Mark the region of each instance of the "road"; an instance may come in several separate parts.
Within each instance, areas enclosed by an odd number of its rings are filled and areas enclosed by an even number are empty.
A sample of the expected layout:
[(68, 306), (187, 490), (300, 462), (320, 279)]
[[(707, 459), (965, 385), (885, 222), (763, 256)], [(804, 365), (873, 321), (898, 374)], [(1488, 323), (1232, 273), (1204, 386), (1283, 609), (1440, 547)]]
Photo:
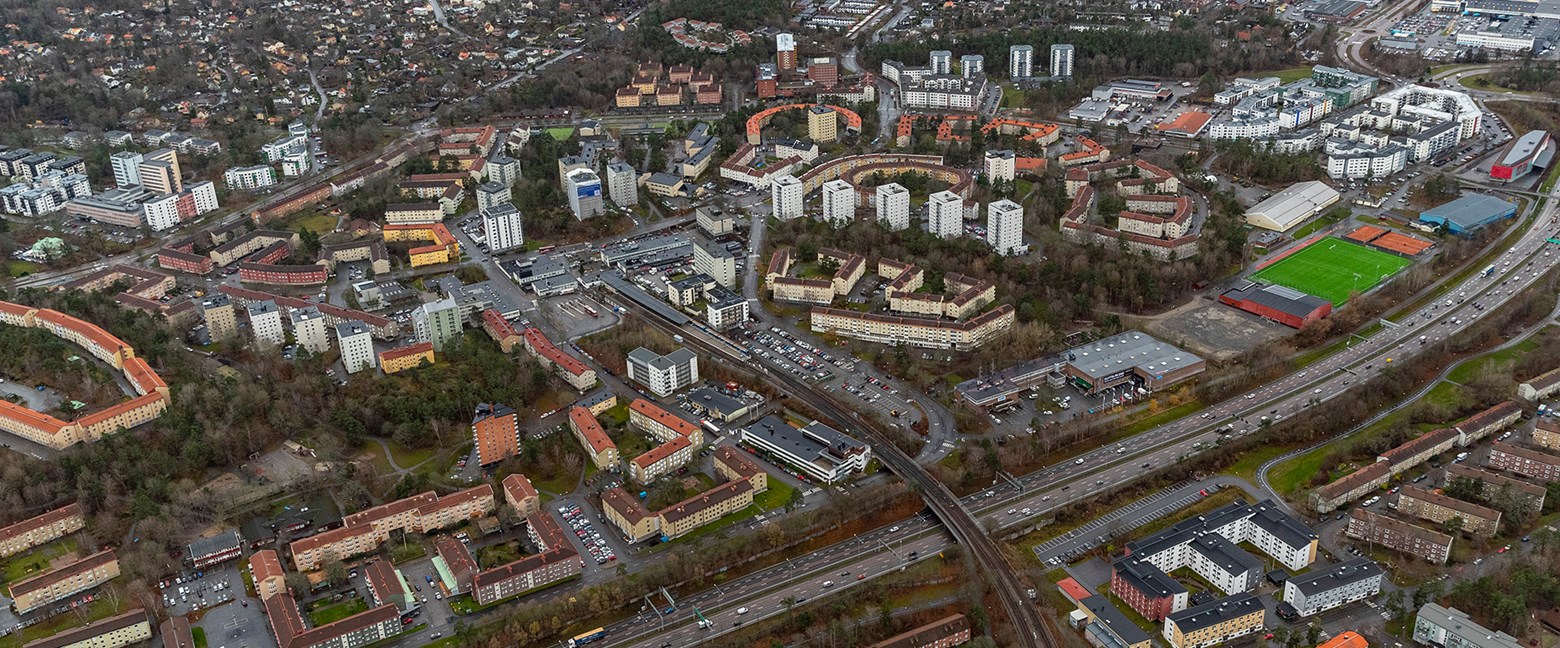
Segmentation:
[[(1448, 291), (1445, 296), (1373, 335), (1290, 375), (1208, 409), (1198, 417), (1178, 420), (1142, 433), (1130, 439), (1077, 456), (1071, 461), (1051, 466), (1017, 479), (1021, 493), (1008, 483), (967, 497), (956, 506), (975, 515), (985, 529), (994, 531), (1015, 526), (1076, 501), (1087, 499), (1140, 477), (1156, 467), (1172, 465), (1190, 455), (1215, 448), (1219, 429), (1228, 427), (1232, 435), (1243, 436), (1265, 426), (1260, 417), (1282, 417), (1345, 395), (1350, 388), (1384, 371), (1389, 364), (1411, 356), (1461, 332), (1538, 279), (1560, 259), (1548, 243), (1560, 193), (1552, 191), (1546, 207), (1498, 263), (1491, 277), (1472, 276)], [(802, 399), (841, 421), (861, 421), (853, 415), (840, 413), (833, 403), (803, 392)], [(730, 353), (729, 347), (690, 328), (678, 331), (713, 353)], [(941, 488), (927, 488), (917, 480), (906, 478), (932, 500), (939, 500), (933, 510), (950, 508)], [(658, 636), (640, 635), (635, 646), (657, 646)], [(775, 589), (784, 584), (781, 579), (754, 574)], [(867, 547), (852, 558), (859, 559), (883, 550)], [(1031, 515), (1008, 514), (1006, 510), (1029, 508)], [(900, 475), (903, 462), (885, 462)], [(969, 533), (954, 533), (961, 543)], [(790, 381), (781, 376), (783, 387), (791, 388)], [(1424, 335), (1425, 345), (1414, 341)]]

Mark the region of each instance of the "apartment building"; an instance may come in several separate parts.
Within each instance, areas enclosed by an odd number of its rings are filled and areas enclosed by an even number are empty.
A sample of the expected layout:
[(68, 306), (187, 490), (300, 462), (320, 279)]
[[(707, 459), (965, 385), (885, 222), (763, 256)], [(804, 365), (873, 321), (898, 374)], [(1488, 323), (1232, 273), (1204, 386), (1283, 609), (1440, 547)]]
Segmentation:
[(1498, 532), (1501, 515), (1499, 511), (1413, 486), (1404, 486), (1401, 491), (1397, 500), (1398, 512), (1404, 515), (1416, 517), (1441, 525), (1454, 517), (1462, 520), (1461, 527), (1463, 531), (1476, 535), (1490, 536)]
[(1486, 501), (1492, 501), (1507, 494), (1514, 495), (1524, 500), (1536, 512), (1542, 510), (1547, 491), (1543, 486), (1460, 463), (1450, 463), (1445, 466), (1443, 486), (1450, 487), (1455, 480), (1472, 480), (1478, 483), (1481, 490), (1481, 497)]
[(282, 322), (282, 315), (275, 301), (265, 300), (250, 303), (246, 308), (253, 338), (260, 347), (276, 347), (282, 345), (285, 341), (285, 333)]
[(1345, 533), (1348, 537), (1361, 540), (1420, 558), (1434, 564), (1444, 564), (1449, 556), (1453, 540), (1451, 536), (1401, 521), (1360, 508), (1349, 511), (1349, 518)]
[(452, 298), (446, 298), (438, 301), (422, 304), (412, 312), (412, 321), (416, 337), (419, 341), (431, 343), (435, 351), (443, 351), (444, 347), (460, 337), (463, 323), (459, 306)]
[(615, 162), (607, 165), (607, 174), (608, 196), (616, 206), (625, 208), (638, 204), (638, 172), (630, 165), (623, 162)]
[(516, 411), (506, 405), (495, 403), (478, 403), (472, 425), (473, 435), (478, 465), (487, 466), (518, 455), (520, 451), (519, 443), (518, 418)]
[(540, 503), (539, 494), (530, 481), (524, 474), (514, 473), (505, 477), (501, 483), (506, 503), (515, 511), (523, 517), (540, 511)]
[(1444, 607), (1432, 602), (1421, 606), (1416, 615), (1412, 641), (1419, 645), (1441, 648), (1518, 648), (1523, 645), (1514, 637), (1503, 632), (1490, 630), (1472, 621), (1468, 614), (1455, 608)]
[(473, 597), (479, 605), (488, 605), (513, 596), (518, 596), (579, 575), (582, 571), (578, 554), (563, 536), (563, 532), (546, 512), (538, 512), (525, 518), (529, 536), (539, 552), (507, 564), (477, 573), (472, 578)]
[(397, 607), (393, 604), (380, 604), (365, 611), (331, 623), (311, 628), (306, 624), (299, 610), (297, 602), (291, 594), (282, 594), (265, 600), (263, 604), (268, 622), (276, 639), (278, 648), (357, 648), (395, 636), (403, 627)]
[(854, 185), (838, 178), (824, 183), (822, 187), (822, 219), (839, 228), (855, 220), (855, 213), (857, 205), (857, 195)]
[(597, 378), (594, 370), (576, 358), (564, 352), (557, 347), (538, 329), (531, 327), (525, 329), (522, 333), (526, 349), (546, 366), (550, 366), (559, 377), (572, 387), (583, 393), (597, 384)]
[(640, 346), (627, 355), (627, 374), (629, 378), (645, 386), (651, 393), (664, 397), (699, 380), (698, 355), (687, 348), (680, 348), (666, 355), (660, 355)]
[(874, 195), (874, 208), (878, 222), (894, 232), (909, 228), (910, 192), (904, 187), (896, 183), (890, 183), (877, 186)]
[(1023, 208), (1011, 200), (1004, 199), (990, 203), (987, 207), (987, 242), (997, 254), (1010, 256), (1022, 253), (1025, 249), (1022, 238), (1023, 222)]
[(971, 638), (971, 629), (969, 621), (963, 614), (956, 613), (871, 645), (869, 648), (951, 648), (968, 642)]
[(1162, 636), (1173, 648), (1203, 648), (1227, 642), (1236, 638), (1263, 630), (1266, 610), (1253, 594), (1242, 593), (1190, 608), (1166, 617), (1164, 624)]
[(115, 553), (111, 550), (104, 550), (33, 576), (12, 583), (7, 586), (7, 594), (12, 600), (13, 609), (19, 614), (24, 614), (104, 584), (120, 574), (120, 567)]
[(322, 354), (327, 352), (331, 349), (330, 338), (327, 331), (326, 319), (317, 307), (309, 306), (304, 308), (291, 310), (290, 317), (295, 342), (301, 347), (315, 354)]
[(695, 447), (703, 444), (703, 428), (674, 414), (650, 401), (636, 398), (629, 406), (630, 414), (629, 424), (633, 427), (641, 430), (664, 442), (679, 438), (687, 438)]
[(384, 215), (386, 225), (429, 225), (439, 223), (444, 219), (445, 214), (441, 205), (437, 202), (420, 202), (418, 203), (398, 203), (386, 205)]
[(1160, 621), (1171, 614), (1186, 609), (1189, 601), (1189, 593), (1186, 588), (1159, 568), (1144, 560), (1124, 558), (1113, 563), (1110, 591), (1149, 621)]
[(723, 445), (717, 447), (713, 453), (713, 465), (717, 474), (730, 481), (743, 480), (748, 482), (752, 487), (755, 493), (761, 493), (767, 490), (767, 473), (742, 450), (731, 446)]
[(350, 374), (377, 367), (377, 357), (374, 351), (371, 329), (361, 320), (346, 320), (336, 324), (335, 329), (340, 356), (346, 372)]
[(605, 211), (600, 177), (593, 171), (585, 168), (572, 169), (564, 175), (564, 187), (571, 210), (576, 219), (582, 220), (601, 214)]
[(482, 221), (484, 235), (489, 249), (495, 253), (521, 247), (524, 243), (522, 215), (512, 204), (504, 202), (482, 209), (480, 213)]
[(1016, 177), (1016, 153), (1012, 150), (992, 150), (984, 152), (983, 161), (983, 171), (990, 182), (1013, 182)]
[(1494, 442), (1487, 464), (1492, 469), (1505, 471), (1546, 483), (1560, 480), (1560, 456), (1550, 454), (1523, 447), (1501, 442)]
[(440, 536), (433, 540), (436, 554), (434, 561), (436, 568), (441, 562), (444, 566), (436, 571), (445, 587), (452, 593), (470, 593), (472, 579), (481, 569), (465, 543), (451, 536)]
[(1293, 606), (1300, 616), (1309, 616), (1375, 596), (1380, 592), (1384, 572), (1377, 563), (1365, 557), (1357, 557), (1323, 569), (1290, 578), (1284, 583), (1283, 600)]
[(436, 360), (434, 353), (434, 348), (431, 342), (422, 342), (380, 352), (378, 356), (378, 365), (385, 374), (392, 374), (406, 370), (434, 364)]
[(930, 196), (926, 204), (927, 216), (927, 231), (935, 236), (945, 239), (950, 239), (963, 234), (965, 209), (964, 200), (960, 195), (951, 191), (941, 191)]
[(606, 520), (620, 531), (627, 542), (636, 543), (655, 537), (658, 530), (658, 521), (654, 515), (646, 509), (638, 499), (619, 486), (605, 491), (601, 495), (603, 513)]
[(620, 458), (616, 445), (604, 431), (594, 415), (583, 407), (575, 406), (569, 410), (569, 427), (598, 469), (609, 469), (618, 465)]
[(1560, 450), (1560, 424), (1550, 417), (1540, 417), (1536, 423), (1532, 436), (1532, 442), (1542, 448), (1552, 450)]
[(851, 338), (891, 345), (900, 344), (913, 347), (970, 350), (977, 348), (1011, 329), (1015, 320), (1015, 311), (1011, 305), (1004, 304), (967, 320), (957, 322), (869, 313), (823, 307), (816, 307), (811, 311), (810, 324), (812, 332), (836, 334)]
[(294, 541), (289, 547), (296, 569), (306, 571), (316, 569), (329, 559), (342, 559), (374, 551), (394, 533), (425, 533), (491, 514), (495, 508), (494, 492), (490, 484), (480, 485), (441, 497), (431, 491), (387, 503), (346, 516), (341, 527)]
[(708, 236), (717, 237), (732, 233), (735, 228), (735, 218), (733, 214), (718, 207), (708, 206), (697, 208), (695, 212), (695, 221), (699, 228), (705, 232)]
[(209, 336), (213, 343), (229, 339), (237, 335), (238, 327), (236, 313), (234, 306), (227, 295), (220, 293), (211, 293), (199, 301), (199, 308)]
[(26, 643), (21, 648), (119, 648), (142, 642), (152, 638), (151, 619), (144, 608), (136, 608), (127, 612)]
[(229, 168), (224, 174), (224, 181), (229, 191), (251, 191), (270, 187), (276, 185), (276, 177), (273, 169), (267, 165), (255, 165), (251, 166)]
[(633, 458), (629, 463), (629, 477), (639, 484), (648, 484), (688, 463), (693, 457), (693, 446), (686, 437), (678, 437), (659, 445)]
[(284, 594), (288, 592), (285, 580), (285, 572), (276, 551), (269, 549), (262, 549), (251, 554), (248, 565), (256, 593), (263, 601), (277, 595)]
[(73, 502), (67, 505), (27, 519), (0, 528), (0, 557), (7, 557), (50, 542), (80, 530), (84, 527), (84, 516), (80, 503)]
[(772, 212), (775, 217), (781, 220), (789, 220), (802, 216), (805, 208), (804, 199), (805, 193), (804, 184), (793, 175), (785, 174), (775, 178), (770, 185), (771, 193)]

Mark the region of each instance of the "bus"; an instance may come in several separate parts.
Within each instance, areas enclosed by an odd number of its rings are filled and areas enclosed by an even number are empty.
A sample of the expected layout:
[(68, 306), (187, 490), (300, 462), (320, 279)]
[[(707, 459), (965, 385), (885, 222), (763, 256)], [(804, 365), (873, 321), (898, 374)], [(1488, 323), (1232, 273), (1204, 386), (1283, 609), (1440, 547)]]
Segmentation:
[(597, 629), (578, 635), (568, 641), (568, 647), (575, 648), (605, 637), (606, 633), (604, 627), (598, 627)]
[(546, 254), (554, 250), (556, 246), (553, 245), (541, 246), (537, 251), (539, 255)]

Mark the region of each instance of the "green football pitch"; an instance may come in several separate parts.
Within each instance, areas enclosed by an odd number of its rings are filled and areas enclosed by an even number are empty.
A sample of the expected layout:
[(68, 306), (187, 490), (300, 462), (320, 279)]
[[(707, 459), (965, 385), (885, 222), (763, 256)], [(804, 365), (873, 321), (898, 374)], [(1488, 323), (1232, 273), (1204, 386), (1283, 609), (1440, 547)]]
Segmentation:
[(1251, 275), (1251, 279), (1289, 287), (1328, 300), (1336, 307), (1346, 302), (1351, 294), (1357, 292), (1363, 293), (1412, 263), (1409, 259), (1334, 238), (1328, 238), (1311, 245), (1266, 268)]

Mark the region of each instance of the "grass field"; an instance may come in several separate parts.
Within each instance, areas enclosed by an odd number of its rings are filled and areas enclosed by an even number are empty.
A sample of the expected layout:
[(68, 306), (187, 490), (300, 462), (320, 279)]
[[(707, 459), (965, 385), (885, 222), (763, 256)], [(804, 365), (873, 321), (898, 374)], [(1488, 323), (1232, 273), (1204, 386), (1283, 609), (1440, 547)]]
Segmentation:
[(1335, 307), (1344, 304), (1352, 292), (1364, 292), (1412, 263), (1410, 260), (1337, 239), (1328, 238), (1318, 242), (1252, 275), (1252, 279), (1289, 287), (1330, 301)]
[(1282, 83), (1291, 83), (1312, 76), (1313, 71), (1311, 65), (1287, 69), (1271, 72), (1263, 76), (1275, 76), (1279, 78)]
[(546, 129), (546, 132), (555, 139), (561, 141), (566, 139), (573, 135), (574, 131), (573, 127), (554, 127)]

